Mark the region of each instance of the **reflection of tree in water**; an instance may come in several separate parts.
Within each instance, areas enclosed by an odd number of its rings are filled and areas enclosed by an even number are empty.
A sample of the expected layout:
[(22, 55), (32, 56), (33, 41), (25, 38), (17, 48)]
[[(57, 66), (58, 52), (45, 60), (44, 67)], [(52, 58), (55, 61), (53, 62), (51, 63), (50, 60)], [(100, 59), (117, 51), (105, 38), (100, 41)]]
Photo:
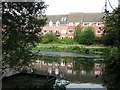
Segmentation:
[(77, 71), (82, 70), (80, 69), (87, 71), (91, 71), (93, 69), (94, 65), (94, 60), (92, 59), (85, 58), (75, 57), (74, 60), (74, 69)]

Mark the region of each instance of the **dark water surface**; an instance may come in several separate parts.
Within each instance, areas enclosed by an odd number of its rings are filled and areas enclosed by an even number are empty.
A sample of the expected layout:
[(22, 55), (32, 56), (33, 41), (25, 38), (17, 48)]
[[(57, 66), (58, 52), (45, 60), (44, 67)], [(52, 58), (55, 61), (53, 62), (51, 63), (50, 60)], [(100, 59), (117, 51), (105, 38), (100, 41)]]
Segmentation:
[(58, 79), (62, 79), (67, 80), (74, 83), (92, 83), (101, 84), (103, 83), (102, 76), (104, 65), (104, 61), (102, 57), (100, 56), (83, 55), (78, 54), (74, 53), (60, 52), (47, 52), (41, 51), (42, 56), (37, 60), (36, 59), (35, 68), (37, 69), (37, 73), (51, 75), (55, 75)]

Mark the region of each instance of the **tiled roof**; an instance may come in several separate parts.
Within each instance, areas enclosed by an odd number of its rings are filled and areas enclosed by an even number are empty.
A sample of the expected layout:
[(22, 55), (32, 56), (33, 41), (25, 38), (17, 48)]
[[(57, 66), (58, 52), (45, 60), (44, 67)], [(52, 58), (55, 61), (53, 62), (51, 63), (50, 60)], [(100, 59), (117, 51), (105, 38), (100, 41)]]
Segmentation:
[(101, 22), (104, 15), (103, 13), (84, 13), (83, 18), (83, 22)]
[(48, 15), (47, 18), (47, 22), (48, 24), (50, 20), (51, 21), (54, 23), (56, 23), (58, 21), (62, 24), (66, 24), (67, 23), (68, 15)]
[(103, 13), (71, 13), (67, 15), (48, 15), (47, 18), (48, 18), (47, 22), (48, 24), (50, 20), (51, 21), (55, 24), (58, 20), (61, 24), (66, 24), (68, 22), (101, 22), (104, 15)]
[(101, 22), (104, 15), (103, 13), (70, 13), (68, 17), (68, 22)]
[(83, 13), (70, 13), (68, 16), (68, 22), (82, 22), (83, 20)]

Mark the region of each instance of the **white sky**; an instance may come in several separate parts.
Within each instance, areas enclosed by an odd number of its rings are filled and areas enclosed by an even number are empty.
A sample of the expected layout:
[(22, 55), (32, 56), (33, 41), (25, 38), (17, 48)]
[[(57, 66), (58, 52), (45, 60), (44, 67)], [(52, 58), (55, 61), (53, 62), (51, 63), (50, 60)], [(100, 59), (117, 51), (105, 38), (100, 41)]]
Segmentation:
[[(45, 3), (49, 5), (46, 11), (46, 14), (49, 15), (63, 14), (67, 14), (71, 12), (101, 12), (105, 10), (102, 10), (105, 5), (105, 0), (42, 0), (46, 2)], [(112, 3), (111, 4), (113, 7), (114, 8), (118, 6), (118, 0), (108, 0)], [(106, 4), (108, 4), (107, 7), (109, 11), (113, 11), (112, 10), (110, 7), (109, 3)]]

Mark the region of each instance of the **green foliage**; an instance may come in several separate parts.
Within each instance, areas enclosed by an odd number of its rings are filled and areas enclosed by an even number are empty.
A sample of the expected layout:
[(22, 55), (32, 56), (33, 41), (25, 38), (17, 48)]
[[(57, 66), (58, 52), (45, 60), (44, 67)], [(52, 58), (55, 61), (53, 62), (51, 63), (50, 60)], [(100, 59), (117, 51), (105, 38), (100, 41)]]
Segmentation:
[(86, 46), (82, 46), (78, 45), (80, 46), (75, 45), (71, 45), (61, 44), (40, 44), (42, 45), (38, 45), (35, 49), (34, 47), (34, 50), (39, 50), (39, 49), (43, 51), (56, 51), (67, 52), (71, 52), (85, 54), (89, 54), (100, 55), (104, 55), (105, 51), (106, 53), (107, 47), (95, 46), (88, 46), (90, 47)]
[(3, 60), (4, 64), (8, 64), (10, 67), (14, 67), (18, 66), (27, 65), (30, 61), (33, 56), (32, 52), (30, 50), (34, 47), (37, 45), (34, 43), (38, 42), (38, 38), (37, 34), (41, 31), (41, 27), (45, 25), (46, 23), (46, 18), (43, 12), (46, 9), (47, 5), (46, 6), (44, 2), (38, 2), (40, 3), (34, 2), (2, 2), (2, 50), (3, 48), (2, 52)]
[(115, 11), (114, 9), (112, 13), (107, 15), (104, 20), (105, 22), (105, 32), (104, 41), (106, 45), (110, 45), (113, 46), (109, 49), (108, 50), (107, 54), (106, 55), (106, 66), (104, 74), (105, 79), (106, 83), (109, 88), (120, 88), (120, 71), (119, 73), (120, 67), (120, 27), (119, 29), (120, 23), (120, 7), (116, 8)]
[(120, 88), (120, 71), (119, 73), (120, 67), (120, 50), (117, 48), (113, 48), (111, 49), (112, 48), (108, 49), (108, 53), (105, 55), (107, 56), (105, 65), (106, 65), (105, 71), (104, 73), (105, 81), (107, 82), (105, 82), (108, 87), (111, 88)]
[(94, 44), (100, 44), (98, 45), (103, 44), (103, 37), (95, 37), (94, 42)]
[(84, 44), (88, 45), (93, 44), (95, 36), (94, 33), (93, 27), (87, 27), (86, 26), (85, 31), (83, 31), (81, 39), (81, 43)]
[(65, 38), (61, 40), (61, 44), (74, 44), (74, 42), (75, 44), (74, 39), (69, 38)]
[(56, 35), (52, 34), (45, 34), (42, 39), (42, 43), (53, 43), (58, 41), (58, 37)]
[(80, 30), (76, 30), (75, 33), (75, 39), (78, 43), (88, 45), (95, 43), (94, 42), (95, 37), (93, 27), (86, 27), (84, 31), (83, 32), (80, 28)]
[(82, 29), (82, 28), (77, 26), (74, 34), (75, 36), (74, 35), (74, 40), (79, 43), (81, 42)]
[(112, 13), (107, 15), (104, 19), (105, 23), (105, 29), (104, 27), (105, 31), (104, 41), (106, 45), (111, 45), (115, 46), (120, 47), (120, 27), (119, 29), (120, 23), (120, 13), (119, 15), (120, 11), (120, 7), (116, 8), (115, 11), (114, 9)]

